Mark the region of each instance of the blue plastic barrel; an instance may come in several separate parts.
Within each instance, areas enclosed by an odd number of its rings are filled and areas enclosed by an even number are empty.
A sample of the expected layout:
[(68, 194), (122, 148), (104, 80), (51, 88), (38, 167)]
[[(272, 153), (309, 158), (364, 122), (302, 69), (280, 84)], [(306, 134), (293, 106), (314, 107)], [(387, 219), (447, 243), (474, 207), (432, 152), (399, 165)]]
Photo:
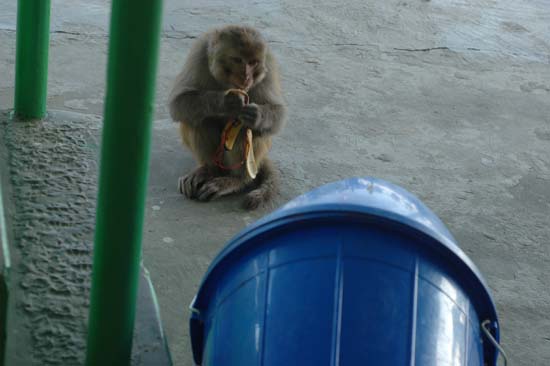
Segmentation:
[(469, 366), (496, 365), (497, 352), (481, 331), (480, 323), (487, 320), (494, 338), (498, 339), (498, 322), (495, 307), (481, 274), (437, 217), (415, 197), (400, 187), (372, 178), (357, 178), (329, 184), (297, 198), (278, 210), (247, 228), (233, 239), (213, 261), (191, 306), (190, 332), (195, 363), (206, 366), (290, 366), (414, 365), (427, 366)]

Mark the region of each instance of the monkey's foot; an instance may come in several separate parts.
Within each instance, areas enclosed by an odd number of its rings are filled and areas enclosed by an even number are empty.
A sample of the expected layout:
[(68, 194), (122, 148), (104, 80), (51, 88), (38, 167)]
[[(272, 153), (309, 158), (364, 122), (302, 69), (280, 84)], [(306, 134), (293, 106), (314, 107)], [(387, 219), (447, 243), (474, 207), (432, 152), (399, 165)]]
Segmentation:
[(202, 166), (185, 176), (180, 177), (178, 181), (178, 191), (182, 194), (184, 194), (187, 198), (192, 199), (197, 198), (197, 193), (199, 189), (203, 186), (206, 181), (212, 178), (211, 173), (207, 167)]
[(216, 177), (206, 182), (198, 189), (197, 194), (195, 198), (200, 201), (208, 201), (227, 195), (238, 192), (244, 188), (242, 181), (240, 178), (228, 176), (229, 177)]
[(248, 193), (242, 203), (242, 207), (246, 210), (254, 210), (264, 205), (269, 201), (267, 196), (265, 192), (261, 189), (255, 189)]

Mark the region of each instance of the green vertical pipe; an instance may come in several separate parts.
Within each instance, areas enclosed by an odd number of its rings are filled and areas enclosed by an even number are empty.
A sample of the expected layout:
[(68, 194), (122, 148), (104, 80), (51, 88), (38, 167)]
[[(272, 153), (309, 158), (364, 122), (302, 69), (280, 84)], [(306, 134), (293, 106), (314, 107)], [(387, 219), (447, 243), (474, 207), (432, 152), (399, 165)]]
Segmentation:
[(46, 112), (47, 90), (48, 62), (49, 38), (50, 8), (50, 0), (19, 0), (17, 14), (16, 68), (15, 93), (14, 107), (16, 115), (22, 118), (43, 118)]
[(148, 169), (152, 118), (154, 106), (154, 90), (158, 53), (162, 0), (113, 0), (110, 27), (107, 85), (101, 155), (92, 283), (86, 362), (88, 366), (112, 365), (121, 366), (128, 365), (130, 361), (135, 313), (135, 305), (140, 263), (142, 230)]

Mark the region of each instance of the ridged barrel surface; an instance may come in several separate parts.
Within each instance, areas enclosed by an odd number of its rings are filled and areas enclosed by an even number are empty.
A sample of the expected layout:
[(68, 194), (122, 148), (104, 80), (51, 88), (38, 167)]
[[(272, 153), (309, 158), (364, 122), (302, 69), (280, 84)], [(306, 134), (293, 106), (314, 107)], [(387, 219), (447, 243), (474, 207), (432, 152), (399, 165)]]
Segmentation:
[(327, 185), (298, 198), (248, 228), (232, 240), (213, 262), (192, 305), (191, 334), (195, 361), (204, 365), (380, 365), (416, 365), (431, 366), (495, 364), (496, 355), (489, 343), (481, 341), (480, 322), (488, 318), (498, 330), (495, 308), (483, 279), (474, 265), (459, 248), (440, 220), (416, 198), (400, 188), (383, 181), (371, 178), (357, 178)]

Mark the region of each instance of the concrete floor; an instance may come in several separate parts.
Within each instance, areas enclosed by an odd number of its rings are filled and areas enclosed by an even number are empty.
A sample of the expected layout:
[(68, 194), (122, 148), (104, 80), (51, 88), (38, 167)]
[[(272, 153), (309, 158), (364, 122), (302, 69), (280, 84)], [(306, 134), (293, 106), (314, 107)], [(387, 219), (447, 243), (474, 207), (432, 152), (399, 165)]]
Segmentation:
[[(207, 1), (166, 0), (157, 89), (156, 113), (143, 261), (151, 271), (175, 365), (191, 365), (187, 328), (187, 307), (208, 264), (230, 237), (266, 212), (242, 213), (238, 198), (203, 204), (187, 201), (176, 193), (177, 177), (194, 167), (191, 155), (180, 147), (174, 124), (167, 120), (166, 96), (194, 37), (211, 26), (227, 23), (249, 23), (262, 29), (280, 61), (290, 113), (288, 126), (274, 142), (273, 155), (284, 179), (278, 204), (323, 183), (351, 176), (371, 175), (389, 180), (413, 192), (438, 214), (484, 274), (494, 294), (502, 326), (502, 342), (514, 365), (550, 365), (550, 273), (550, 201), (550, 11), (546, 0), (412, 1), (347, 1), (345, 6), (335, 1)], [(109, 2), (105, 0), (53, 0), (49, 87), (49, 107), (99, 115), (102, 111), (108, 30)], [(0, 1), (0, 109), (11, 108), (13, 102), (16, 0)]]

